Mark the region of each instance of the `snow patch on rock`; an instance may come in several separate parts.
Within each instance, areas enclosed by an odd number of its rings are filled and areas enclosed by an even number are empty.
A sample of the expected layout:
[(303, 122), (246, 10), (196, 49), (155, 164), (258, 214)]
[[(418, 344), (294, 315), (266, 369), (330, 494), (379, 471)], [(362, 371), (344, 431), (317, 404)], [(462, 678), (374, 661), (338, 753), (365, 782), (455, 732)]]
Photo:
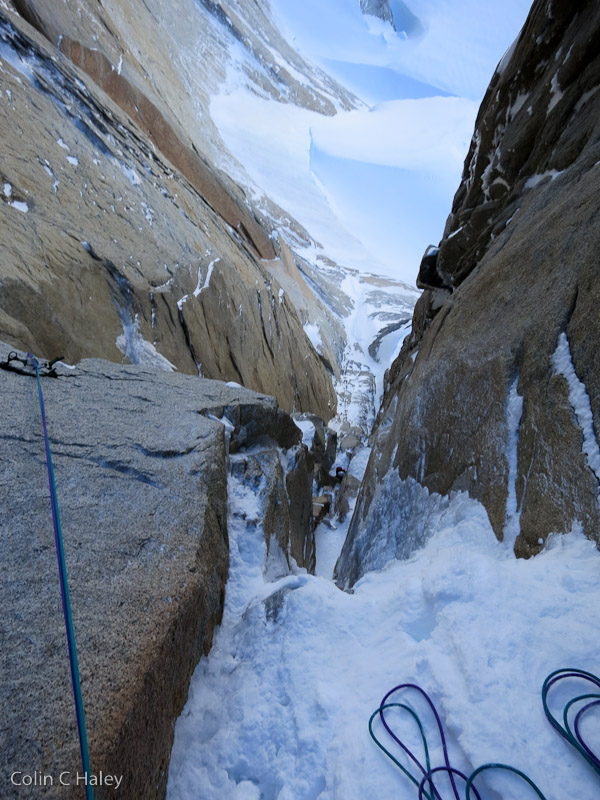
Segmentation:
[(132, 364), (145, 366), (164, 371), (173, 371), (177, 368), (156, 350), (155, 346), (143, 338), (139, 328), (139, 320), (136, 314), (133, 321), (127, 312), (121, 312), (121, 319), (124, 333), (117, 337), (116, 346)]
[(596, 433), (589, 395), (584, 384), (577, 376), (573, 363), (567, 335), (563, 332), (559, 337), (558, 343), (552, 359), (555, 370), (566, 379), (569, 389), (569, 400), (583, 436), (582, 449), (588, 466), (600, 484), (600, 450)]
[(508, 432), (507, 452), (506, 456), (508, 464), (508, 492), (503, 540), (507, 547), (512, 551), (520, 531), (520, 510), (517, 503), (516, 485), (518, 473), (518, 449), (519, 431), (523, 409), (523, 396), (518, 393), (518, 384), (519, 380), (518, 375), (510, 388), (507, 399), (505, 413)]

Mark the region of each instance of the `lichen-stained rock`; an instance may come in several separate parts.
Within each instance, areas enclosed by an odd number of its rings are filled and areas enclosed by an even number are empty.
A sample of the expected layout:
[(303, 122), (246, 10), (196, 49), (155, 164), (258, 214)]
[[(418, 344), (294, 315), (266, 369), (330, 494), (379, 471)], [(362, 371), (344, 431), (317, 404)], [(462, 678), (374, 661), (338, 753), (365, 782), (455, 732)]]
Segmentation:
[[(482, 105), (465, 170), (442, 241), (436, 266), (442, 288), (425, 291), (416, 306), (412, 332), (387, 377), (388, 384), (370, 461), (338, 570), (339, 582), (348, 586), (366, 569), (360, 555), (367, 527), (375, 537), (389, 498), (381, 488), (393, 473), (399, 504), (411, 503), (421, 487), (438, 496), (464, 490), (484, 505), (497, 536), (521, 557), (537, 554), (550, 534), (580, 528), (597, 542), (600, 538), (600, 455), (597, 448), (600, 425), (600, 362), (595, 354), (599, 333), (600, 273), (597, 261), (600, 247), (600, 7), (596, 4), (537, 0), (516, 43), (498, 67)], [(387, 557), (406, 556), (403, 524), (393, 525), (393, 515), (384, 526), (390, 537)], [(412, 528), (423, 527), (424, 519), (411, 517)]]
[[(244, 425), (249, 444), (273, 435), (272, 447), (293, 446), (301, 434), (288, 417), (288, 425), (273, 399), (224, 383), (91, 359), (69, 369), (58, 366), (59, 378), (42, 378), (61, 517), (93, 771), (124, 775), (119, 792), (97, 790), (96, 796), (137, 800), (163, 797), (174, 722), (183, 707), (190, 677), (201, 655), (210, 649), (214, 626), (220, 622), (228, 567), (226, 427), (216, 419), (226, 410), (238, 436)], [(60, 597), (36, 379), (0, 369), (0, 556), (5, 574), (0, 591), (3, 614), (0, 688), (4, 720), (0, 735), (4, 798), (38, 796), (40, 788), (11, 787), (7, 777), (15, 770), (56, 776), (50, 797), (81, 797), (81, 787), (62, 790), (57, 786), (59, 772), (81, 770)], [(4, 360), (10, 348), (0, 345), (0, 359)], [(252, 417), (263, 422), (248, 430)]]
[[(13, 344), (50, 358), (60, 354), (72, 362), (86, 356), (145, 363), (242, 383), (252, 389), (274, 395), (286, 410), (310, 410), (329, 420), (336, 407), (330, 375), (305, 334), (296, 311), (257, 256), (262, 248), (248, 221), (234, 226), (213, 196), (181, 174), (139, 127), (108, 97), (19, 17), (0, 12), (0, 102), (5, 106), (0, 117), (1, 161), (0, 236), (3, 258), (0, 268), (0, 335)], [(226, 178), (214, 171), (215, 191), (223, 192), (223, 203), (242, 203), (241, 189), (231, 195)]]

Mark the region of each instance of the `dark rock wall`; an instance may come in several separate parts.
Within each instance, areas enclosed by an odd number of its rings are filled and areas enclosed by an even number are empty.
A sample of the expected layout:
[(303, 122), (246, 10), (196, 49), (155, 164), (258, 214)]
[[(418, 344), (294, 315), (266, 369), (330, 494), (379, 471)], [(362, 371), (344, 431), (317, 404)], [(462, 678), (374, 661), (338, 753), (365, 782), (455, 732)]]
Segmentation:
[[(389, 473), (442, 495), (463, 490), (484, 504), (498, 539), (515, 537), (515, 554), (526, 557), (538, 553), (550, 533), (582, 526), (587, 536), (599, 540), (599, 474), (584, 451), (584, 432), (566, 380), (554, 361), (561, 333), (566, 333), (575, 373), (590, 398), (595, 438), (600, 428), (600, 362), (595, 355), (599, 331), (600, 273), (600, 8), (596, 2), (571, 3), (536, 1), (514, 49), (498, 67), (482, 105), (463, 176), (440, 247), (435, 275), (425, 270), (420, 281), (426, 289), (416, 307), (412, 332), (390, 371), (373, 452), (338, 569), (339, 581), (347, 585), (362, 574), (361, 553), (378, 531), (369, 528), (380, 512), (381, 493), (376, 491)], [(392, 555), (404, 552), (401, 525)]]

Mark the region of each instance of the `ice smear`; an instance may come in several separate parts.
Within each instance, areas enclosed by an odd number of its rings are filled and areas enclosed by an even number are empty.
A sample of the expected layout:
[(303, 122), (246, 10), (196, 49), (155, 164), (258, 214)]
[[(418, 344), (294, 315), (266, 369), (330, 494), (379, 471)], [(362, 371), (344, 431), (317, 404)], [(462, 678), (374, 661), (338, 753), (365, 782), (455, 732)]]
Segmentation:
[(137, 186), (141, 185), (141, 180), (135, 169), (121, 162), (118, 162), (120, 168), (124, 174), (133, 186)]
[(322, 341), (320, 331), (318, 325), (311, 323), (306, 323), (304, 326), (304, 330), (307, 336), (311, 342), (315, 350), (319, 350), (322, 346)]
[(527, 189), (532, 188), (536, 186), (543, 180), (549, 176), (553, 182), (563, 171), (559, 171), (552, 169), (553, 170), (548, 170), (543, 173), (534, 175), (527, 179), (523, 188)]
[(8, 182), (4, 182), (2, 188), (2, 192), (3, 196), (7, 199), (9, 205), (13, 207), (23, 213), (27, 213), (29, 210), (28, 204), (26, 202), (12, 199), (13, 195), (13, 186)]
[(34, 86), (36, 82), (36, 77), (34, 73), (33, 67), (35, 63), (35, 57), (27, 58), (23, 54), (18, 52), (12, 45), (12, 36), (8, 31), (4, 38), (0, 38), (0, 57), (14, 68), (18, 72), (22, 75)]
[(509, 121), (513, 119), (521, 109), (523, 107), (529, 96), (528, 91), (523, 93), (518, 93), (516, 98), (510, 107), (507, 114), (507, 120)]
[(311, 447), (316, 433), (316, 429), (314, 424), (309, 420), (301, 420), (295, 419), (294, 422), (297, 427), (302, 431), (302, 442), (309, 448)]
[(549, 102), (546, 114), (548, 115), (557, 104), (559, 103), (563, 96), (563, 93), (558, 82), (558, 73), (555, 73), (551, 81), (550, 91), (551, 93), (551, 98)]
[(587, 465), (593, 472), (596, 478), (600, 483), (600, 450), (594, 426), (594, 420), (589, 396), (583, 383), (577, 376), (573, 364), (567, 335), (563, 332), (559, 337), (557, 347), (553, 355), (553, 365), (557, 373), (563, 375), (567, 381), (569, 389), (569, 399), (583, 436), (582, 450), (585, 456)]
[(144, 211), (145, 217), (150, 226), (153, 227), (154, 212), (152, 208), (149, 207), (147, 203), (143, 201), (141, 205)]
[(197, 285), (193, 293), (194, 297), (198, 297), (201, 292), (205, 290), (209, 287), (214, 267), (221, 259), (217, 258), (209, 263), (205, 279), (204, 280), (201, 286), (201, 272), (199, 268), (198, 275), (198, 280)]
[[(208, 266), (206, 276), (204, 280), (202, 280), (202, 267), (199, 267), (196, 287), (193, 292), (193, 297), (198, 297), (201, 293), (203, 291), (207, 289), (210, 283), (215, 264), (222, 260), (219, 258), (215, 258)], [(190, 297), (190, 295), (186, 294), (177, 301), (178, 309), (181, 311), (184, 305)]]
[(164, 371), (172, 371), (177, 368), (156, 350), (153, 344), (143, 339), (139, 329), (139, 322), (137, 314), (133, 320), (127, 311), (123, 310), (120, 314), (123, 327), (123, 333), (117, 337), (116, 344), (118, 348), (129, 360), (132, 364), (145, 366)]
[(600, 85), (598, 85), (584, 93), (577, 102), (574, 107), (575, 111), (578, 113), (588, 100), (600, 89)]
[(53, 181), (53, 190), (55, 193), (58, 191), (59, 183), (58, 179), (57, 179), (49, 165), (47, 164), (43, 164), (43, 168)]
[[(247, 485), (229, 481), (229, 526), (231, 565), (223, 623), (216, 632), (210, 656), (201, 660), (192, 680), (187, 705), (177, 723), (167, 790), (168, 800), (221, 800), (225, 798), (360, 800), (373, 797), (415, 800), (414, 788), (383, 756), (368, 737), (367, 720), (385, 692), (399, 682), (418, 682), (434, 697), (450, 736), (453, 755), (467, 767), (495, 760), (524, 769), (540, 786), (549, 800), (595, 796), (597, 778), (545, 721), (540, 699), (541, 682), (551, 670), (569, 663), (596, 672), (600, 657), (600, 619), (588, 611), (600, 604), (600, 553), (579, 533), (554, 538), (536, 559), (517, 561), (494, 536), (484, 508), (460, 495), (432, 513), (428, 537), (406, 562), (391, 561), (382, 571), (367, 574), (350, 594), (339, 591), (329, 579), (301, 574), (273, 582), (264, 579), (265, 542), (257, 496)], [(523, 800), (523, 786), (498, 775), (479, 784), (486, 797)], [(442, 756), (435, 746), (431, 757), (438, 764)]]
[(520, 531), (520, 512), (517, 506), (516, 484), (518, 472), (517, 463), (519, 432), (523, 408), (523, 396), (518, 394), (518, 383), (519, 379), (517, 376), (511, 386), (508, 394), (505, 411), (506, 422), (508, 431), (507, 453), (508, 471), (508, 494), (506, 508), (505, 524), (503, 534), (505, 544), (512, 551)]

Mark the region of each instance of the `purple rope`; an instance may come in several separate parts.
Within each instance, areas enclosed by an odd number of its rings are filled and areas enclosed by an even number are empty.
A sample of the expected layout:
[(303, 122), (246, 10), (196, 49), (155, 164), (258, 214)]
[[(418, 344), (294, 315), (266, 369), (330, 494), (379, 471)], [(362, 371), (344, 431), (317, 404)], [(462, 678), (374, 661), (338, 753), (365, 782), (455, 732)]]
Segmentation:
[(600, 768), (600, 758), (593, 752), (584, 739), (580, 732), (579, 727), (580, 719), (584, 713), (593, 707), (600, 706), (600, 699), (596, 699), (586, 705), (578, 711), (574, 721), (574, 728), (576, 737), (580, 744), (587, 753), (592, 761)]
[(564, 715), (565, 728), (559, 723), (550, 711), (547, 701), (548, 692), (553, 685), (566, 678), (574, 678), (588, 682), (600, 690), (600, 679), (593, 674), (585, 671), (572, 668), (568, 669), (558, 670), (546, 679), (542, 692), (544, 708), (547, 718), (560, 735), (580, 750), (581, 754), (589, 759), (590, 763), (600, 775), (600, 759), (588, 745), (580, 731), (579, 725), (582, 715), (591, 708), (600, 705), (600, 699), (595, 699), (579, 710), (575, 718), (574, 725), (575, 736), (573, 736), (568, 729), (568, 723), (566, 716), (570, 705), (580, 700), (596, 698), (596, 695), (589, 695), (576, 698), (566, 705)]
[[(468, 782), (468, 777), (458, 769), (448, 766), (434, 768), (425, 774), (419, 786), (419, 791), (418, 800), (423, 800), (425, 784), (429, 781), (435, 792), (439, 796), (431, 780), (431, 776), (435, 773), (442, 772), (447, 772), (450, 776), (450, 778), (454, 787), (453, 776), (457, 775), (466, 782)], [(477, 800), (482, 800), (476, 788), (472, 787)]]
[[(451, 766), (448, 754), (446, 741), (440, 717), (433, 702), (427, 693), (419, 685), (406, 683), (398, 685), (389, 691), (384, 697), (381, 702), (380, 707), (384, 706), (392, 694), (403, 689), (413, 689), (419, 692), (427, 702), (431, 709), (436, 720), (444, 754), (445, 767), (436, 768), (428, 773), (427, 771), (410, 750), (395, 734), (386, 721), (383, 710), (380, 711), (380, 718), (386, 730), (391, 737), (404, 751), (418, 767), (424, 775), (422, 786), (426, 781), (429, 774), (436, 771), (443, 770), (447, 771), (450, 776), (450, 781), (454, 792), (455, 800), (460, 800), (454, 778), (454, 774), (460, 774), (466, 782), (467, 777), (458, 772)], [(433, 785), (431, 784), (436, 795), (439, 799), (439, 794)]]

